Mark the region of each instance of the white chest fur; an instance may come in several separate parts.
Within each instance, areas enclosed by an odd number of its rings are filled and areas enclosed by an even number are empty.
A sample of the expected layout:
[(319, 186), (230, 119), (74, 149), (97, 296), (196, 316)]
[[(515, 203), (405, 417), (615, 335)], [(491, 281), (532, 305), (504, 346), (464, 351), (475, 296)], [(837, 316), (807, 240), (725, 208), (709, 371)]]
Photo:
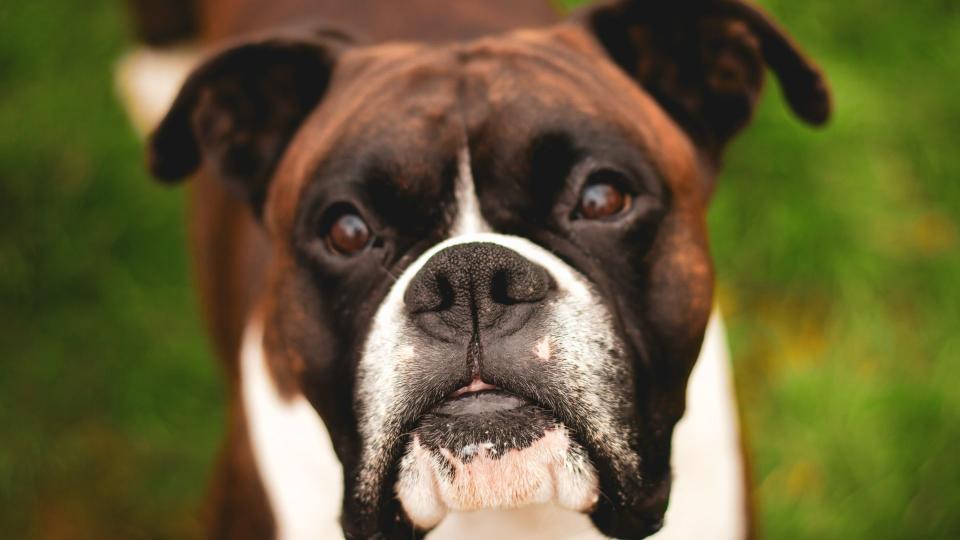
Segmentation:
[(676, 427), (673, 441), (672, 464), (674, 479), (664, 528), (652, 538), (657, 540), (716, 539), (743, 539), (747, 533), (744, 499), (745, 493), (743, 463), (736, 401), (732, 381), (729, 354), (725, 331), (719, 311), (714, 310), (699, 357), (688, 384), (686, 413)]
[[(664, 529), (652, 538), (659, 540), (700, 539), (739, 539), (745, 536), (743, 469), (736, 409), (724, 330), (718, 312), (713, 315), (700, 356), (688, 386), (687, 412), (675, 431), (673, 456), (674, 484)], [(245, 335), (241, 361), (243, 394), (253, 450), (278, 526), (278, 538), (295, 540), (343, 538), (338, 523), (341, 502), (342, 470), (334, 454), (327, 431), (313, 409), (302, 396), (284, 402), (267, 373), (262, 345), (262, 332), (259, 324), (251, 324)], [(429, 536), (430, 540), (486, 538), (511, 539), (600, 539), (587, 516), (550, 506), (535, 506), (515, 510), (456, 513), (447, 517)]]
[(282, 400), (267, 369), (262, 344), (262, 327), (255, 322), (247, 328), (241, 353), (241, 375), (243, 400), (254, 456), (274, 514), (279, 539), (329, 539), (342, 538), (339, 519), (342, 496), (342, 468), (335, 454), (327, 430), (316, 412), (303, 396), (299, 395), (291, 400)]

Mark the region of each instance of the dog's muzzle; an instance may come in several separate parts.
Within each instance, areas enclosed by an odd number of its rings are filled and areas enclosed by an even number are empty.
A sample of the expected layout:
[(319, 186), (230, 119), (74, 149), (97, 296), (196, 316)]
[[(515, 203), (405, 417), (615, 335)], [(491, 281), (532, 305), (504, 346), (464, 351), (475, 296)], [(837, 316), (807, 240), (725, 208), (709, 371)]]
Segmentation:
[(397, 496), (407, 517), (420, 529), (431, 529), (450, 511), (513, 507), (550, 502), (577, 511), (588, 511), (596, 505), (600, 489), (595, 459), (602, 461), (606, 473), (630, 475), (637, 462), (629, 444), (633, 431), (621, 411), (631, 398), (629, 364), (622, 359), (622, 348), (609, 313), (585, 278), (554, 255), (522, 238), (480, 233), (473, 238), (449, 240), (425, 253), (402, 274), (377, 312), (360, 367), (358, 397), (365, 448), (360, 474), (362, 503), (377, 505), (386, 497)]
[[(417, 524), (426, 528), (438, 523), (448, 509), (461, 510), (508, 507), (552, 500), (558, 490), (565, 490), (560, 504), (580, 511), (596, 502), (596, 476), (583, 451), (568, 436), (567, 430), (546, 407), (487, 382), (504, 379), (497, 362), (484, 363), (483, 344), (507, 339), (528, 329), (526, 325), (556, 291), (556, 284), (546, 270), (512, 250), (492, 243), (469, 243), (451, 247), (434, 255), (412, 280), (403, 299), (413, 321), (427, 335), (461, 346), (471, 379), (418, 421), (400, 468), (397, 492), (406, 513)], [(539, 361), (550, 361), (546, 344), (539, 352)]]

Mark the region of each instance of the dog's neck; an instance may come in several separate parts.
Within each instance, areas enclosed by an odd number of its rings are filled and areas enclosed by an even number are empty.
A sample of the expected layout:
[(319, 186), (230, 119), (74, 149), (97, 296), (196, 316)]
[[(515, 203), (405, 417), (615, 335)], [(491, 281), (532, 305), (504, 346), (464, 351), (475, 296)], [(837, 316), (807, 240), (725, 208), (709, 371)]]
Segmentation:
[[(342, 497), (342, 471), (323, 423), (304, 397), (281, 398), (268, 372), (263, 349), (261, 327), (254, 322), (247, 329), (241, 354), (242, 395), (254, 455), (275, 519), (278, 539), (342, 538), (339, 520)], [(743, 538), (746, 532), (745, 485), (736, 408), (724, 330), (717, 312), (710, 322), (700, 356), (689, 380), (686, 413), (674, 433), (672, 461), (674, 478), (671, 499), (663, 530), (653, 537), (658, 540), (700, 538)], [(428, 536), (429, 540), (487, 538), (563, 538), (584, 540), (602, 538), (585, 515), (548, 505), (513, 509), (451, 514)]]

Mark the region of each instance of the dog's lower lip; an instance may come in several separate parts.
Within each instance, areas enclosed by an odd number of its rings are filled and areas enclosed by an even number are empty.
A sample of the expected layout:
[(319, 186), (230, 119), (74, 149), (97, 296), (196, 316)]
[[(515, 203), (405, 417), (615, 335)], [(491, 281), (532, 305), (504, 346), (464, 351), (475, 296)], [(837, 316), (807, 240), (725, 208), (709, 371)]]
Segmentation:
[(532, 404), (528, 401), (516, 395), (495, 388), (469, 392), (449, 397), (435, 409), (434, 413), (443, 416), (481, 415), (512, 410)]

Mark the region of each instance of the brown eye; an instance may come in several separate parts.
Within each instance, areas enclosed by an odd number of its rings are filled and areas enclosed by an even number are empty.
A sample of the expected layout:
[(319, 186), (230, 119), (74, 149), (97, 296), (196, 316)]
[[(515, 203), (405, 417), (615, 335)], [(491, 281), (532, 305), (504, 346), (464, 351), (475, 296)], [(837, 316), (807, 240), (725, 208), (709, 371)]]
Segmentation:
[(334, 251), (342, 255), (353, 255), (365, 249), (369, 243), (371, 236), (369, 228), (364, 220), (356, 214), (346, 212), (333, 222), (326, 236), (327, 245)]
[(624, 211), (631, 204), (631, 196), (625, 193), (610, 183), (600, 182), (587, 185), (581, 193), (578, 209), (579, 216), (585, 219), (596, 220), (614, 216)]

